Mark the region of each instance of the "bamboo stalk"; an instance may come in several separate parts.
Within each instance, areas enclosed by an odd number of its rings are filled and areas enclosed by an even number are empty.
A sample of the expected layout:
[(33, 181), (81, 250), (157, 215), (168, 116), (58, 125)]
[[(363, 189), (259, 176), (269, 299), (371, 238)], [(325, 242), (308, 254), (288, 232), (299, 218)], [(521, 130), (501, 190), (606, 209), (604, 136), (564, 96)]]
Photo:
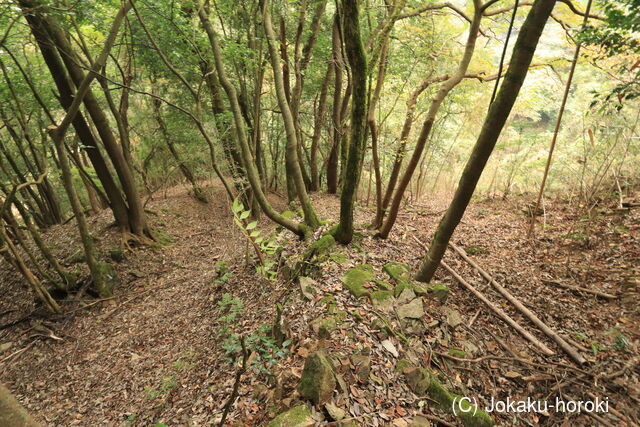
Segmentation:
[(586, 359), (573, 347), (541, 320), (506, 289), (495, 281), (491, 276), (466, 254), (463, 250), (449, 241), (449, 246), (471, 265), (505, 298), (551, 339), (552, 339), (575, 361), (579, 364), (585, 363)]
[(550, 356), (555, 354), (555, 353), (531, 334), (501, 309), (492, 303), (479, 291), (460, 276), (448, 265), (443, 261), (441, 261), (441, 265), (459, 282), (470, 291), (496, 314), (517, 331), (530, 342), (543, 352), (546, 355)]

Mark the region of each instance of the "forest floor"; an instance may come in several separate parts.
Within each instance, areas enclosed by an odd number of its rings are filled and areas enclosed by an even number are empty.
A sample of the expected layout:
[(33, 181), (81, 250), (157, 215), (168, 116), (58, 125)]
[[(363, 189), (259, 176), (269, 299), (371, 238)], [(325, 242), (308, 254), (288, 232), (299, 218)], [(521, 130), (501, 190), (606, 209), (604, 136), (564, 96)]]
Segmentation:
[[(226, 421), (243, 425), (262, 425), (300, 400), (295, 392), (306, 356), (320, 347), (333, 358), (339, 385), (328, 408), (313, 406), (312, 418), (323, 425), (342, 417), (342, 424), (406, 426), (420, 416), (457, 426), (458, 420), (428, 397), (412, 393), (397, 362), (403, 357), (437, 372), (444, 385), (462, 395), (477, 398), (481, 408), (497, 399), (591, 400), (608, 398), (610, 411), (594, 416), (558, 412), (491, 414), (500, 425), (638, 425), (640, 402), (639, 342), (640, 208), (620, 213), (613, 202), (604, 201), (586, 217), (586, 209), (572, 200), (555, 200), (547, 203), (544, 232), (539, 225), (535, 242), (526, 238), (527, 220), (521, 199), (479, 201), (471, 205), (453, 241), (547, 324), (582, 349), (588, 363), (580, 367), (485, 283), (470, 266), (451, 250), (444, 258), (448, 264), (556, 353), (546, 357), (440, 268), (434, 281), (449, 285), (449, 296), (444, 304), (431, 297), (421, 298), (425, 315), (417, 322), (400, 321), (387, 306), (349, 295), (341, 279), (347, 270), (361, 264), (371, 264), (376, 278), (395, 285), (380, 269), (390, 260), (417, 266), (432, 233), (446, 205), (446, 198), (405, 207), (389, 240), (379, 240), (366, 230), (348, 247), (338, 247), (314, 270), (315, 288), (303, 295), (298, 284), (281, 279), (268, 281), (247, 264), (247, 245), (234, 221), (222, 189), (207, 188), (212, 196), (208, 205), (193, 200), (182, 187), (175, 187), (148, 203), (149, 217), (162, 245), (126, 250), (117, 268), (121, 281), (112, 300), (96, 301), (87, 292), (64, 301), (65, 315), (53, 316), (35, 311), (30, 296), (15, 273), (0, 269), (0, 326), (30, 315), (28, 319), (0, 329), (0, 378), (39, 421), (48, 426), (212, 425), (219, 421), (235, 381), (237, 364), (228, 362), (228, 354), (237, 354), (239, 344), (231, 338), (233, 331), (246, 337), (258, 353), (250, 357), (261, 360), (242, 375), (238, 395)], [(46, 237), (59, 253), (73, 263), (79, 247), (73, 222), (50, 229)], [(103, 257), (117, 254), (118, 238), (105, 212), (89, 219)], [(277, 303), (282, 303), (290, 342), (286, 351), (275, 351), (263, 325), (273, 325)], [(339, 199), (321, 194), (312, 196), (322, 218), (335, 220)], [(291, 235), (280, 231), (278, 241), (286, 257), (301, 253), (305, 246)], [(558, 287), (553, 282), (583, 287), (616, 295), (612, 301)], [(317, 337), (318, 320), (334, 318), (336, 328), (321, 340)], [(356, 220), (362, 226), (374, 215), (371, 208), (358, 208)], [(222, 272), (220, 260), (228, 262), (229, 272)], [(273, 202), (282, 210), (286, 205), (273, 196)], [(382, 317), (388, 319), (388, 328), (379, 328)], [(263, 221), (265, 235), (271, 223)], [(456, 362), (451, 356), (471, 359)]]

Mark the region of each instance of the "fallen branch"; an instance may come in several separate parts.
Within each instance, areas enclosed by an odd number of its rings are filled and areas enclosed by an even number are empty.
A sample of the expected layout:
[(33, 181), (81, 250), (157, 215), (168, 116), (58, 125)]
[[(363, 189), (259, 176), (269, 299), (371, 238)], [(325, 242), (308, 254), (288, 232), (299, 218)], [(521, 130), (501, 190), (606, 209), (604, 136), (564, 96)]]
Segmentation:
[(218, 427), (222, 427), (224, 424), (231, 407), (233, 403), (237, 397), (241, 378), (246, 370), (249, 354), (246, 347), (245, 338), (240, 336), (240, 341), (242, 348), (242, 364), (236, 373), (235, 380), (232, 392), (228, 400), (225, 405), (221, 420)]
[[(447, 264), (441, 260), (440, 265), (446, 269), (456, 280), (471, 292), (496, 314), (517, 331), (546, 355), (550, 356), (555, 354), (552, 350), (547, 347), (502, 310), (489, 301), (485, 296), (474, 287), (466, 281), (459, 275)], [(412, 236), (421, 246), (426, 248), (426, 246), (416, 238)]]
[(602, 298), (613, 300), (618, 298), (617, 296), (599, 291), (577, 286), (564, 284), (556, 281), (546, 280), (542, 280), (543, 284), (554, 285), (563, 288), (571, 290), (576, 292), (580, 292), (592, 294)]
[(584, 364), (586, 360), (575, 348), (568, 343), (559, 335), (541, 320), (506, 289), (495, 281), (491, 276), (466, 254), (463, 250), (449, 241), (449, 246), (480, 273), (494, 288), (516, 308), (541, 330), (546, 335), (553, 340), (575, 361), (579, 364)]
[(555, 353), (531, 334), (501, 309), (488, 300), (484, 295), (460, 276), (447, 264), (443, 261), (441, 261), (441, 265), (460, 283), (472, 293), (507, 323), (511, 326), (546, 355), (550, 356), (555, 354)]

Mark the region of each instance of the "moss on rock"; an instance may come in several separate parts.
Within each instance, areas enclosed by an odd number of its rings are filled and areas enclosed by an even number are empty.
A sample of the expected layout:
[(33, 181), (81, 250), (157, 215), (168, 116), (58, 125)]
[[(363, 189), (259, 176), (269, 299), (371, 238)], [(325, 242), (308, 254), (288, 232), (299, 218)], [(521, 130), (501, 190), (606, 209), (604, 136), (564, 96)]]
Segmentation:
[(427, 395), (436, 402), (439, 408), (446, 411), (452, 412), (454, 403), (461, 406), (456, 412), (465, 427), (490, 427), (494, 425), (495, 421), (487, 413), (480, 409), (475, 407), (459, 396), (450, 392), (440, 383), (436, 377), (430, 370), (423, 368), (415, 368), (405, 373), (409, 387), (416, 395)]
[(435, 283), (430, 285), (426, 289), (428, 294), (436, 298), (440, 303), (444, 303), (447, 301), (449, 293), (449, 287), (445, 284), (439, 283)]
[(269, 421), (268, 427), (304, 427), (313, 426), (314, 422), (311, 416), (312, 415), (307, 405), (300, 405), (290, 409), (287, 411), (280, 414), (270, 422)]
[(374, 278), (373, 267), (368, 264), (363, 264), (349, 269), (343, 277), (342, 280), (349, 292), (357, 298), (371, 294), (364, 286), (364, 284), (371, 282)]
[(306, 358), (300, 383), (298, 387), (298, 391), (303, 398), (308, 398), (316, 404), (322, 404), (330, 400), (336, 385), (336, 381), (331, 363), (323, 351), (316, 351)]
[(324, 234), (321, 238), (314, 242), (308, 247), (304, 253), (304, 259), (308, 261), (314, 257), (320, 256), (325, 254), (329, 252), (335, 245), (335, 241), (334, 237), (330, 234)]
[(411, 280), (410, 267), (406, 264), (393, 261), (390, 261), (383, 266), (383, 271), (389, 275), (394, 280), (399, 283), (406, 282)]
[(318, 330), (318, 336), (321, 338), (326, 339), (330, 338), (332, 332), (337, 329), (337, 322), (336, 318), (332, 316), (325, 319), (320, 323)]

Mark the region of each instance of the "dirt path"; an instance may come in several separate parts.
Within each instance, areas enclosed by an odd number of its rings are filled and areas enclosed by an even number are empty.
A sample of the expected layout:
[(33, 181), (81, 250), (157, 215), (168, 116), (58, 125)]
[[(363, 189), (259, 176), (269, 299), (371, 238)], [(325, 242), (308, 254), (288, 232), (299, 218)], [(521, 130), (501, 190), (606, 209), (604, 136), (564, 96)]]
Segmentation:
[[(125, 260), (116, 266), (123, 283), (115, 292), (117, 298), (78, 311), (57, 322), (31, 322), (6, 332), (1, 339), (12, 342), (12, 351), (22, 348), (37, 339), (36, 334), (49, 334), (37, 325), (42, 325), (62, 340), (38, 339), (28, 351), (12, 359), (9, 365), (0, 365), (2, 379), (36, 418), (48, 425), (118, 425), (129, 420), (141, 426), (166, 420), (175, 422), (183, 419), (198, 423), (210, 420), (212, 409), (224, 395), (226, 382), (234, 373), (222, 368), (213, 331), (215, 319), (219, 317), (216, 301), (220, 298), (221, 290), (215, 283), (215, 262), (224, 260), (232, 262), (242, 258), (245, 246), (233, 223), (227, 200), (222, 191), (215, 188), (209, 204), (197, 203), (181, 189), (171, 189), (167, 199), (160, 198), (149, 204), (151, 222), (166, 246), (128, 251)], [(107, 229), (106, 215), (91, 218), (93, 231), (100, 237), (99, 247), (103, 253), (116, 246), (117, 236)], [(73, 223), (52, 231), (48, 237), (51, 242), (73, 249)], [(256, 288), (243, 282), (245, 278), (238, 274), (225, 284), (240, 290), (239, 294), (248, 300), (260, 300), (259, 295), (250, 295)], [(202, 397), (205, 390), (211, 391), (206, 398)], [(79, 308), (78, 304), (70, 306), (71, 310)]]

